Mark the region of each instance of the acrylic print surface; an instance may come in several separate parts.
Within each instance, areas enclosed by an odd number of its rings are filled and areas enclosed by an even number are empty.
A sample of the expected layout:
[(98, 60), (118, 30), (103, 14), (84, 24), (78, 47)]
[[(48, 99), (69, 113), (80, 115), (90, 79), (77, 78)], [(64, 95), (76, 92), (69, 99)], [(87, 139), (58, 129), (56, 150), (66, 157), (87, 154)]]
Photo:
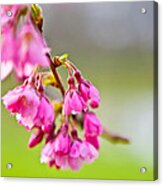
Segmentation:
[(3, 177), (19, 177), (64, 178), (146, 180), (157, 180), (157, 4), (153, 2), (104, 2), (102, 3), (37, 4), (7, 5), (1, 6), (1, 112), (2, 150), (2, 163), (1, 168)]

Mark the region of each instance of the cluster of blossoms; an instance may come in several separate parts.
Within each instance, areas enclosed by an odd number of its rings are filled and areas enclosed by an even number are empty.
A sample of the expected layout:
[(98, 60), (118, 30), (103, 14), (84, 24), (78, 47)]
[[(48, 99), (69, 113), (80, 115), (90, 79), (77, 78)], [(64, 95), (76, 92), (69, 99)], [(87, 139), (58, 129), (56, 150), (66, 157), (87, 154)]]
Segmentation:
[[(99, 104), (100, 98), (99, 94), (96, 88), (89, 82), (84, 79), (79, 72), (80, 71), (75, 71), (74, 75), (77, 81), (77, 86), (75, 85), (75, 81), (72, 75), (68, 78), (68, 89), (65, 94), (64, 99), (63, 110), (65, 118), (65, 122), (58, 131), (55, 137), (49, 140), (43, 149), (41, 158), (41, 162), (48, 163), (50, 167), (54, 165), (58, 168), (67, 169), (69, 166), (73, 170), (79, 170), (84, 163), (90, 163), (94, 161), (98, 156), (98, 152), (99, 146), (98, 137), (102, 132), (102, 126), (99, 120), (94, 113), (89, 111), (89, 103), (92, 108), (96, 108)], [(77, 130), (71, 121), (71, 116), (79, 114), (81, 113), (85, 116), (83, 121), (84, 125), (84, 139), (79, 139)]]
[[(100, 97), (98, 90), (94, 87), (95, 86), (83, 78), (80, 72), (75, 68), (75, 70), (74, 75), (75, 79), (72, 76), (72, 74), (68, 79), (68, 84), (69, 86), (65, 96), (63, 108), (64, 109), (64, 113), (68, 116), (72, 113), (73, 114), (81, 113), (82, 112), (84, 116), (84, 122), (83, 120), (84, 126), (84, 136), (86, 141), (90, 143), (97, 149), (99, 148), (98, 136), (103, 133), (102, 132), (102, 126), (99, 120), (95, 114), (94, 112), (89, 111), (89, 106), (93, 108), (93, 109), (99, 107)], [(75, 85), (75, 80), (76, 79), (77, 85)]]
[[(30, 131), (35, 130), (29, 140), (28, 145), (30, 148), (34, 147), (44, 140), (45, 144), (41, 152), (41, 156), (40, 161), (58, 169), (67, 169), (78, 170), (86, 163), (91, 163), (98, 158), (99, 152), (99, 136), (105, 135), (104, 137), (115, 142), (120, 141), (128, 143), (127, 139), (117, 136), (109, 135), (104, 130), (97, 116), (92, 110), (99, 107), (100, 100), (100, 96), (98, 91), (92, 83), (85, 79), (73, 63), (69, 61), (66, 55), (51, 57), (50, 50), (47, 46), (43, 36), (42, 29), (43, 19), (41, 10), (38, 5), (2, 5), (1, 10), (1, 79), (6, 78), (9, 73), (14, 70), (18, 79), (23, 82), (23, 84), (8, 92), (2, 99), (5, 106), (12, 116), (15, 115), (17, 120), (20, 125), (24, 126), (26, 130)], [(60, 67), (66, 68), (68, 72), (68, 88), (66, 92), (61, 79), (56, 69)], [(62, 100), (50, 97), (46, 88), (49, 85), (59, 89), (63, 97)], [(83, 128), (81, 136), (79, 134), (79, 128)], [(47, 67), (50, 69), (45, 69)]]
[[(2, 36), (1, 43), (1, 64), (2, 74), (1, 78), (4, 79), (14, 69), (19, 80), (24, 81), (23, 84), (8, 92), (2, 99), (5, 106), (12, 116), (15, 115), (19, 124), (25, 127), (27, 131), (35, 130), (29, 139), (28, 146), (31, 148), (36, 146), (45, 138), (45, 145), (42, 150), (40, 161), (56, 168), (78, 170), (81, 168), (84, 163), (91, 163), (98, 158), (99, 141), (98, 140), (99, 135), (102, 134), (103, 129), (101, 124), (95, 113), (91, 112), (90, 108), (94, 109), (99, 106), (100, 98), (98, 90), (88, 81), (84, 79), (79, 70), (66, 57), (62, 62), (61, 57), (59, 63), (56, 64), (54, 60), (50, 57), (49, 51), (50, 51), (45, 42), (42, 33), (42, 17), (40, 9), (37, 5), (10, 5), (1, 7), (2, 26), (1, 35)], [(61, 107), (58, 111), (52, 103), (54, 99), (49, 99), (45, 92), (46, 86), (43, 82), (47, 74), (53, 74), (52, 80), (58, 81), (56, 87), (61, 89), (63, 99), (60, 103)], [(69, 73), (68, 82), (68, 88), (66, 92), (63, 89), (61, 81), (56, 70), (58, 66), (66, 67)], [(81, 138), (79, 136), (79, 129), (77, 125), (82, 125), (84, 131)], [(38, 69), (47, 67), (50, 67), (52, 72), (42, 72)], [(82, 114), (82, 122), (76, 120), (74, 117)], [(11, 17), (6, 16), (8, 11), (12, 13)], [(56, 86), (52, 82), (51, 85)]]
[[(55, 112), (54, 108), (45, 94), (44, 88), (42, 82), (41, 74), (34, 72), (30, 77), (25, 80), (24, 84), (20, 86), (9, 92), (2, 98), (5, 106), (10, 112), (12, 115), (16, 114), (16, 118), (19, 124), (23, 126), (28, 130), (37, 129), (31, 136), (28, 145), (29, 147), (33, 147), (40, 143), (45, 136), (45, 146), (42, 151), (41, 158), (41, 162), (48, 163), (49, 166), (55, 166), (56, 168), (67, 169), (70, 167), (73, 170), (79, 170), (84, 163), (90, 163), (94, 161), (98, 156), (98, 147), (99, 149), (98, 137), (102, 132), (102, 126), (100, 122), (94, 113), (89, 111), (88, 104), (94, 108), (98, 106), (100, 100), (99, 93), (93, 85), (82, 78), (78, 71), (74, 73), (77, 78), (78, 82), (78, 86), (75, 86), (74, 79), (72, 76), (68, 80), (69, 87), (64, 97), (63, 109), (62, 118), (62, 122), (59, 126), (56, 121)], [(83, 141), (80, 137), (79, 139), (77, 129), (73, 124), (71, 120), (72, 115), (76, 115), (80, 113), (84, 113), (84, 136)]]
[[(42, 67), (49, 67), (49, 60), (46, 54), (50, 51), (46, 44), (44, 39), (41, 34), (36, 23), (34, 25), (34, 20), (37, 24), (37, 21), (35, 18), (35, 6), (29, 5), (2, 5), (1, 8), (1, 77), (2, 81), (13, 69), (15, 71), (17, 76), (20, 80), (24, 80), (26, 78), (32, 73), (33, 69), (36, 65)], [(39, 15), (38, 18), (41, 22), (41, 18)], [(12, 15), (8, 16), (8, 11)]]

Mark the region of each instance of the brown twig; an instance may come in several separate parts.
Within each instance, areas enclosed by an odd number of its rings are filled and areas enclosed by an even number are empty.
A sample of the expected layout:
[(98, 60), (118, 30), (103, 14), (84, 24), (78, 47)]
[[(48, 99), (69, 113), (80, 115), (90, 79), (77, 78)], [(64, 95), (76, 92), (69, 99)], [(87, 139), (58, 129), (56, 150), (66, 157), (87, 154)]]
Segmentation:
[[(57, 82), (58, 86), (58, 87), (60, 90), (63, 97), (64, 97), (65, 91), (65, 90), (60, 77), (56, 70), (56, 69), (58, 66), (59, 65), (55, 64), (55, 59), (53, 63), (53, 60), (51, 58), (50, 54), (48, 53), (46, 54), (50, 62), (50, 68)], [(43, 22), (43, 18), (41, 15), (41, 19), (38, 20), (41, 22), (37, 22), (37, 23), (36, 25), (36, 20), (34, 20), (34, 19), (31, 15), (31, 18), (33, 22), (36, 26), (40, 32), (41, 36), (42, 34), (43, 29), (42, 31)], [(36, 5), (35, 6), (34, 4), (35, 8), (37, 8)]]
[(130, 143), (129, 139), (118, 135), (113, 134), (109, 132), (105, 129), (104, 128), (102, 135), (101, 133), (101, 137), (105, 139), (114, 144), (122, 143), (123, 144), (129, 144)]
[(48, 59), (49, 57), (50, 63), (50, 68), (58, 84), (58, 88), (59, 88), (63, 97), (64, 97), (65, 91), (64, 87), (61, 80), (59, 75), (56, 70), (56, 67), (50, 56), (50, 54), (47, 54)]

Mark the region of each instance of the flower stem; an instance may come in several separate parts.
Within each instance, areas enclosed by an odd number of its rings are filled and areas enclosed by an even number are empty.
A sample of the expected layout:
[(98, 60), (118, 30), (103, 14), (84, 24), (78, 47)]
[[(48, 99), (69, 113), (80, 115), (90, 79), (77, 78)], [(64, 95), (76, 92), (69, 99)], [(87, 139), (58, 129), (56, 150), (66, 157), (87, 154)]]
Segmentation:
[(67, 58), (66, 62), (71, 66), (73, 70), (77, 71), (77, 69), (75, 65), (69, 60)]
[[(50, 63), (50, 68), (58, 84), (58, 88), (59, 88), (63, 97), (64, 97), (65, 91), (65, 90), (60, 77), (56, 70), (56, 69), (58, 65), (54, 63), (56, 62), (54, 61), (53, 63), (53, 59), (52, 61), (50, 54), (48, 53), (46, 54), (49, 59)], [(37, 27), (41, 34), (42, 34), (42, 31), (43, 19), (39, 20), (41, 21), (40, 25), (38, 22), (37, 26), (33, 20), (34, 23)]]
[(58, 84), (58, 88), (59, 88), (63, 97), (64, 97), (65, 91), (65, 90), (60, 77), (57, 71), (56, 70), (55, 64), (53, 62), (50, 56), (50, 54), (47, 54), (48, 57), (50, 61), (50, 68)]

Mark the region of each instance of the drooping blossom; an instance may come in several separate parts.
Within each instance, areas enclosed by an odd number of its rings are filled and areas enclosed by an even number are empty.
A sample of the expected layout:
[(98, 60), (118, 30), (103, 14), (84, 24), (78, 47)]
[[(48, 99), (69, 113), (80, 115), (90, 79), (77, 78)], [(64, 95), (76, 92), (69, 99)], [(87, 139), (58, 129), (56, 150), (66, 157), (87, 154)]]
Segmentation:
[(18, 87), (11, 91), (10, 91), (2, 98), (5, 106), (11, 113), (12, 114), (16, 114), (19, 124), (23, 125), (28, 129), (30, 130), (31, 129), (35, 126), (34, 125), (33, 121), (37, 113), (39, 104), (39, 98), (35, 90), (32, 85), (26, 84), (28, 85), (23, 85)]
[(85, 113), (84, 116), (84, 128), (86, 135), (92, 136), (96, 136), (101, 134), (103, 130), (102, 128), (102, 124), (101, 123), (95, 114), (96, 113), (90, 112), (89, 111)]
[(93, 145), (94, 145), (94, 147), (98, 149), (99, 147), (98, 137), (101, 133), (102, 135), (103, 129), (101, 123), (97, 117), (93, 112), (87, 112), (85, 113), (84, 114), (84, 130), (86, 141), (87, 141)]
[(66, 115), (70, 115), (72, 113), (74, 114), (82, 112), (82, 110), (86, 109), (86, 103), (82, 97), (79, 92), (76, 88), (74, 84), (74, 79), (72, 78), (68, 80), (69, 84), (69, 88), (67, 92), (66, 93), (64, 100), (64, 112)]
[[(1, 78), (3, 78), (3, 79), (10, 73), (13, 68), (16, 73), (17, 77), (21, 80), (25, 79), (31, 75), (33, 68), (37, 66), (44, 67), (48, 67), (49, 65), (49, 60), (47, 56), (47, 54), (50, 50), (47, 46), (45, 42), (43, 37), (38, 29), (33, 23), (29, 14), (26, 16), (26, 20), (21, 22), (20, 27), (16, 26), (20, 24), (14, 22), (20, 22), (19, 21), (19, 19), (14, 19), (13, 21), (11, 17), (7, 18), (9, 19), (7, 23), (13, 22), (15, 23), (14, 26), (10, 27), (10, 24), (5, 24), (7, 25), (3, 27), (2, 38), (1, 46), (2, 60), (2, 68), (4, 68), (0, 71), (2, 72)], [(11, 10), (14, 9), (13, 13), (19, 11), (20, 7), (15, 5), (11, 6)], [(4, 14), (6, 14), (7, 10), (3, 10)], [(31, 9), (28, 9), (28, 14), (30, 10)], [(2, 17), (2, 21), (3, 19), (5, 15)], [(9, 9), (8, 7), (5, 9)], [(9, 66), (9, 70), (7, 69)]]
[(42, 151), (41, 158), (41, 162), (43, 163), (47, 163), (51, 166), (53, 161), (53, 164), (59, 168), (66, 169), (68, 169), (68, 156), (70, 149), (70, 138), (68, 134), (68, 127), (66, 123), (60, 130), (55, 138), (49, 141), (45, 146)]
[[(1, 48), (1, 80), (4, 80), (10, 73), (13, 70), (14, 62), (13, 60), (15, 52), (15, 38), (14, 29), (16, 25), (16, 17), (22, 9), (26, 7), (26, 5), (1, 5), (1, 40), (0, 44)], [(6, 13), (11, 12), (11, 16), (6, 15), (8, 14)]]
[(71, 147), (69, 155), (69, 160), (68, 158), (69, 165), (71, 169), (77, 171), (82, 167), (84, 163), (88, 163), (88, 164), (93, 162), (94, 160), (98, 158), (98, 152), (94, 147), (94, 146), (89, 143), (85, 141), (74, 140)]
[(68, 127), (67, 125), (63, 127), (67, 127), (67, 129), (64, 130), (66, 131), (63, 131), (61, 130), (55, 140), (54, 148), (55, 158), (55, 164), (59, 167), (64, 170), (68, 169), (69, 166), (68, 161), (68, 156), (70, 149), (70, 137), (68, 133)]
[(40, 98), (37, 113), (33, 121), (34, 125), (40, 128), (46, 133), (50, 132), (51, 131), (53, 127), (54, 119), (55, 115), (53, 106), (52, 105), (47, 98), (43, 95)]
[(51, 104), (48, 100), (44, 95), (44, 93), (39, 94), (34, 86), (34, 82), (29, 82), (27, 81), (29, 80), (33, 81), (31, 77), (25, 82), (28, 82), (28, 83), (25, 84), (14, 89), (15, 90), (10, 91), (2, 98), (5, 106), (12, 113), (10, 114), (15, 114), (19, 124), (23, 125), (27, 130), (30, 130), (35, 127), (40, 128), (45, 132), (49, 132), (51, 129), (53, 125), (54, 119), (54, 110)]
[(93, 108), (97, 108), (99, 106), (100, 100), (100, 96), (98, 91), (94, 85), (88, 81), (84, 79), (81, 75), (79, 71), (76, 71), (75, 74), (75, 76), (79, 84), (78, 89), (79, 87), (79, 92), (80, 92), (83, 98), (86, 102), (89, 101), (91, 107)]
[(36, 29), (30, 21), (26, 22), (20, 29), (18, 34), (17, 32), (17, 36), (15, 44), (15, 53), (13, 61), (14, 61), (14, 70), (15, 70), (18, 77), (18, 78), (23, 79), (27, 77), (31, 74), (33, 69), (35, 66), (48, 67), (49, 65), (49, 60), (47, 56), (45, 55), (49, 52), (49, 48), (46, 45), (44, 40), (37, 28)]
[(1, 48), (1, 80), (4, 80), (10, 73), (13, 69), (13, 63), (14, 49), (13, 51), (14, 45), (14, 38), (12, 30), (11, 32), (12, 28), (6, 27), (5, 32), (2, 34), (1, 39), (1, 46), (0, 44)]
[[(50, 167), (51, 166), (54, 165), (55, 167), (60, 168), (64, 170), (66, 170), (69, 168), (76, 171), (80, 169), (82, 167), (84, 163), (92, 163), (98, 156), (98, 152), (94, 147), (94, 146), (89, 143), (85, 141), (81, 141), (80, 139), (74, 139), (70, 144), (70, 138), (68, 134), (67, 128), (63, 130), (63, 128), (62, 128), (58, 135), (52, 140), (48, 142), (45, 146), (42, 151), (41, 158), (41, 162), (44, 163), (48, 163)], [(67, 127), (67, 126), (66, 125), (62, 127)]]
[(41, 155), (40, 162), (43, 163), (47, 163), (50, 165), (48, 166), (53, 166), (55, 164), (55, 160), (54, 147), (55, 139), (52, 139), (48, 141), (42, 150)]

